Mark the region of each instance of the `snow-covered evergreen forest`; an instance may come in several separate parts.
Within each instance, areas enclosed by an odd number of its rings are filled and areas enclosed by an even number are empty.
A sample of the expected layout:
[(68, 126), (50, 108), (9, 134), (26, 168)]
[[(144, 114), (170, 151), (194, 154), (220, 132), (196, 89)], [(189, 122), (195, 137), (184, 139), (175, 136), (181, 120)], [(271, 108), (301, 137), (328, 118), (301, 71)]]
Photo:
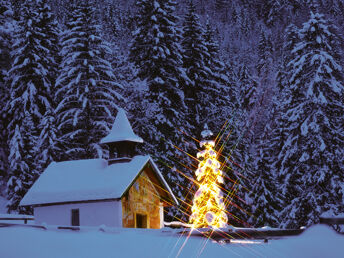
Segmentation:
[(119, 107), (125, 108), (135, 132), (146, 141), (139, 151), (153, 157), (182, 205), (168, 210), (168, 219), (188, 221), (191, 201), (196, 188), (193, 179), (198, 162), (194, 157), (200, 148), (198, 142), (205, 124), (217, 135), (216, 141), (225, 177), (223, 189), (230, 224), (237, 226), (275, 226), (294, 228), (318, 223), (320, 216), (344, 215), (344, 91), (343, 62), (344, 0), (113, 0), (0, 0), (0, 194), (9, 199), (7, 207), (9, 212), (32, 213), (18, 206), (20, 200), (50, 162), (57, 161), (103, 157), (107, 154), (98, 143), (109, 131)]

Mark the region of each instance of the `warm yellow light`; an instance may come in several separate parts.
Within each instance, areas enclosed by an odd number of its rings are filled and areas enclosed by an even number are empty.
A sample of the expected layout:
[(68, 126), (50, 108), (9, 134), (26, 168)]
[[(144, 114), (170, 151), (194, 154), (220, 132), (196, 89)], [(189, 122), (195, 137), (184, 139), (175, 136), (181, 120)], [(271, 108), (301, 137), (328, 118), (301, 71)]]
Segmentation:
[(195, 173), (198, 181), (200, 182), (199, 187), (194, 196), (192, 210), (192, 214), (190, 218), (190, 222), (194, 228), (211, 227), (215, 228), (226, 227), (227, 223), (227, 216), (225, 212), (225, 207), (222, 193), (217, 183), (223, 183), (222, 171), (220, 169), (220, 164), (217, 160), (217, 155), (213, 148), (215, 145), (214, 141), (203, 141), (199, 144), (206, 149), (198, 153), (197, 152), (197, 157), (202, 159), (198, 166), (198, 168)]

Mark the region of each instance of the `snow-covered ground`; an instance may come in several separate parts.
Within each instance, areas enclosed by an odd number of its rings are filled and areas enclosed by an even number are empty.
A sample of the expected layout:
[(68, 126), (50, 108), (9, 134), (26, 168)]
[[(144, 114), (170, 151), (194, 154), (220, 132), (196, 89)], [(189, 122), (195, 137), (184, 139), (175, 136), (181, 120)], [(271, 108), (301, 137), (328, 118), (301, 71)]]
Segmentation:
[[(1, 223), (20, 224), (24, 224), (24, 220), (25, 218), (29, 220), (26, 221), (27, 224), (34, 224), (33, 218), (35, 218), (33, 216), (23, 215), (11, 214), (7, 214), (7, 210), (6, 206), (7, 202), (7, 199), (1, 196), (0, 197), (0, 225)], [(4, 220), (7, 218), (11, 218), (11, 220)], [(0, 239), (0, 250), (1, 248), (1, 237)], [(0, 256), (0, 258), (2, 258), (2, 256)], [(0, 252), (1, 254), (1, 249)]]
[(260, 241), (245, 241), (225, 244), (221, 244), (204, 238), (196, 237), (179, 236), (175, 230), (166, 229), (160, 230), (134, 229), (115, 229), (109, 230), (105, 228), (105, 232), (93, 229), (84, 229), (77, 231), (32, 228), (16, 226), (8, 227), (0, 227), (0, 257), (13, 258), (79, 258), (142, 257), (189, 257), (284, 257), (321, 258), (325, 257), (330, 258), (343, 257), (344, 251), (344, 236), (336, 233), (324, 225), (317, 225), (307, 230), (300, 236), (276, 240), (270, 240), (267, 244)]

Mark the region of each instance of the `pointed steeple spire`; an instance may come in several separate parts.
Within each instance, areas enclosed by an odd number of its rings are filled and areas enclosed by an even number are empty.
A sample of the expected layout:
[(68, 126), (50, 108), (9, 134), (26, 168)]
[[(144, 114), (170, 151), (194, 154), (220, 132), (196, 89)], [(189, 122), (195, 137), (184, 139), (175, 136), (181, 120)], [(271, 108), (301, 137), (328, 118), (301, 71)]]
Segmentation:
[(108, 143), (124, 141), (128, 141), (140, 143), (143, 143), (143, 139), (138, 136), (134, 133), (129, 121), (124, 110), (125, 109), (120, 108), (118, 111), (115, 121), (110, 132), (107, 136), (102, 139), (100, 143)]
[(136, 135), (133, 130), (128, 119), (124, 110), (123, 109), (119, 109), (114, 123), (111, 130), (109, 134), (100, 141), (100, 143), (108, 146), (109, 150), (109, 164), (116, 162), (123, 161), (129, 161), (135, 154), (135, 150), (137, 143), (143, 143), (143, 139)]

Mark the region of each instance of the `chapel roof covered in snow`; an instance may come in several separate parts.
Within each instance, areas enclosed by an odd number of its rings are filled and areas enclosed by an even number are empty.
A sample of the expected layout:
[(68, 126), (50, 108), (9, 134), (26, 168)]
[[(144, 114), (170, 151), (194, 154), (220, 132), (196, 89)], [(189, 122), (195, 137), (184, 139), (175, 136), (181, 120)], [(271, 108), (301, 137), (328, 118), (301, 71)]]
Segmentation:
[(178, 204), (177, 200), (152, 159), (148, 156), (135, 156), (131, 161), (123, 163), (117, 163), (109, 165), (107, 161), (103, 159), (96, 159), (56, 162), (52, 162), (37, 180), (21, 201), (20, 206), (35, 206), (47, 204), (66, 203), (89, 201), (94, 201), (120, 199), (135, 181), (147, 165), (151, 167), (154, 174), (162, 188), (164, 188), (164, 193), (170, 201)]
[(138, 136), (134, 133), (129, 121), (123, 109), (119, 109), (114, 123), (110, 132), (107, 136), (102, 139), (100, 143), (107, 143), (125, 141), (130, 141), (134, 142), (143, 143), (143, 139)]

